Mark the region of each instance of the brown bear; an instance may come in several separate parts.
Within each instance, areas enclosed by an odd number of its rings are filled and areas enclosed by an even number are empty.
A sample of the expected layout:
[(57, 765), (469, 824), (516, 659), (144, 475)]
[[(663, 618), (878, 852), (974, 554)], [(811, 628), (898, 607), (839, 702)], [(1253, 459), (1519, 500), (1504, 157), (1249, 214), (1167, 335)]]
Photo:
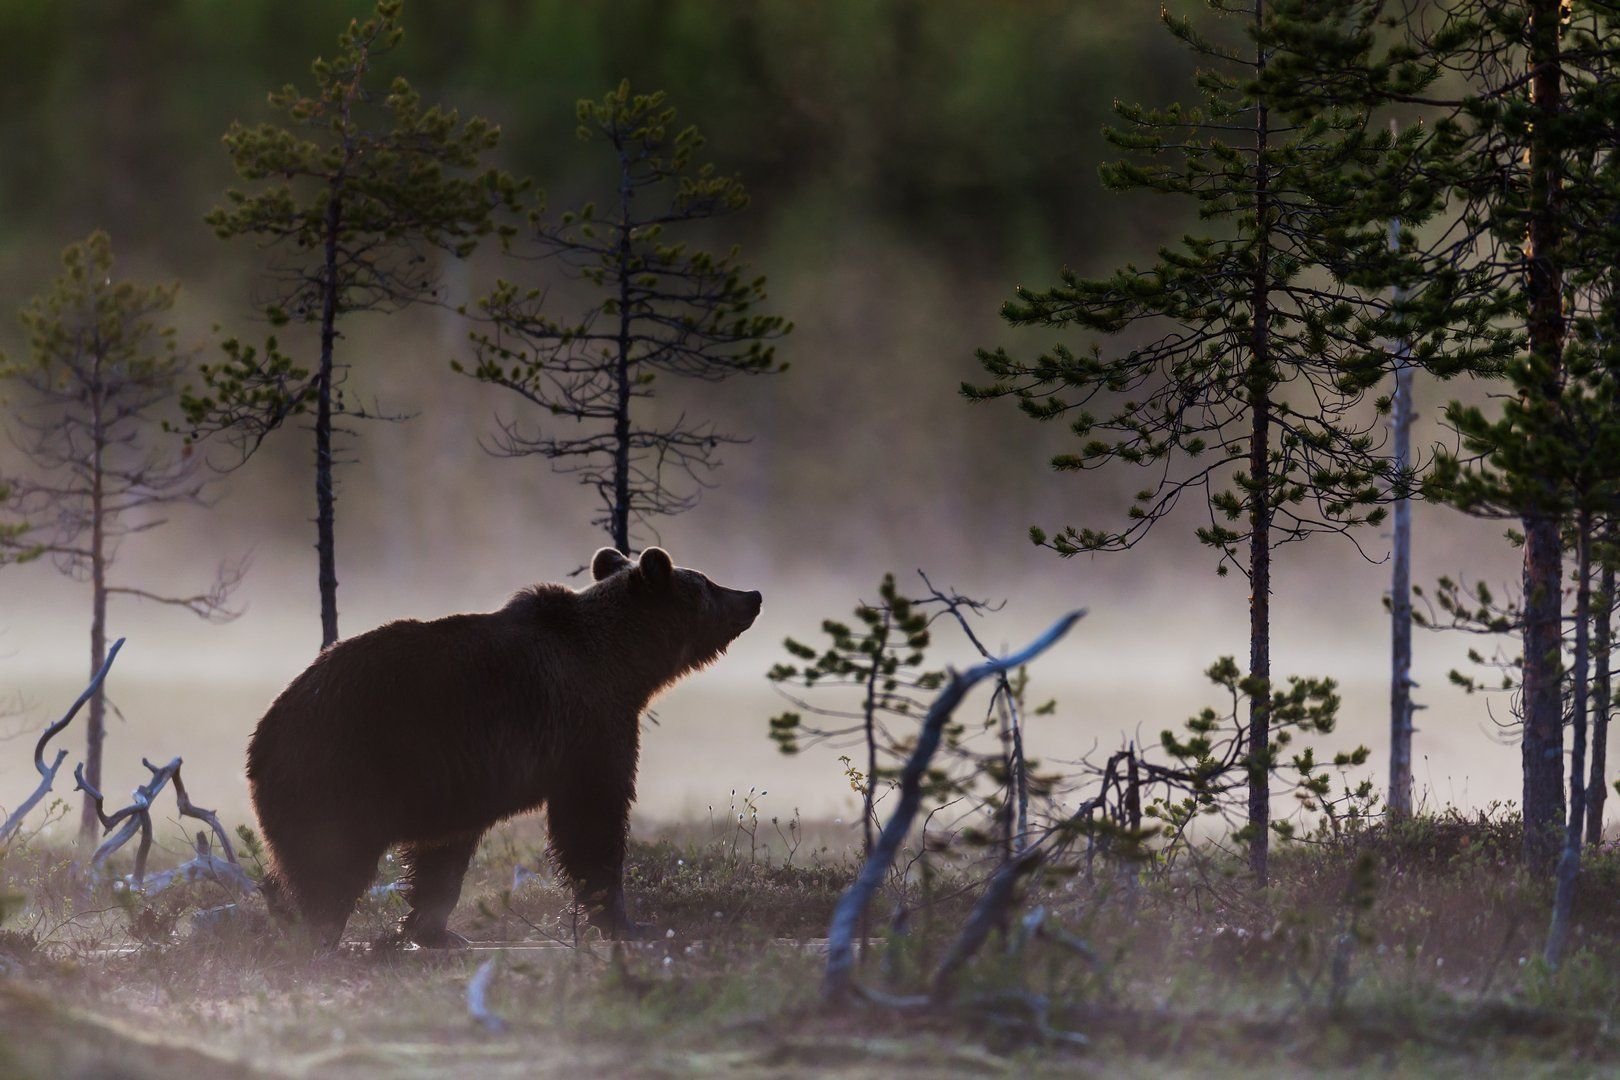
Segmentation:
[(674, 567), (666, 551), (650, 547), (635, 563), (608, 547), (592, 559), (593, 584), (578, 591), (551, 583), (522, 590), (499, 612), (393, 622), (327, 648), (273, 703), (250, 738), (247, 767), (252, 799), (271, 859), (264, 892), (278, 914), (301, 916), (320, 942), (334, 946), (385, 850), (400, 844), (410, 911), (400, 923), (400, 938), (433, 948), (465, 944), (446, 927), (481, 835), (502, 818), (547, 806), (551, 854), (595, 924), (611, 937), (634, 935), (623, 898), (622, 873), (635, 788), (641, 714), (655, 693), (718, 657), (758, 616), (762, 594), (722, 587), (695, 570)]

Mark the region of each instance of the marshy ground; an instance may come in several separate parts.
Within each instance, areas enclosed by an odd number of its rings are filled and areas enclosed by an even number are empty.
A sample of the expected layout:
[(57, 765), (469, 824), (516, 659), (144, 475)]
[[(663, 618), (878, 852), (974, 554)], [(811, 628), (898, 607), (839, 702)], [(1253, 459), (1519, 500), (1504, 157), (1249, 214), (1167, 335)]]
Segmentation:
[[(713, 824), (673, 830), (635, 846), (628, 887), (638, 916), (661, 936), (621, 948), (576, 930), (567, 894), (544, 867), (539, 823), (521, 820), (492, 832), (475, 864), (452, 926), (473, 940), (511, 945), (452, 953), (355, 948), (318, 957), (266, 922), (255, 900), (227, 919), (197, 917), (228, 899), (213, 885), (182, 886), (139, 900), (101, 885), (87, 893), (61, 850), (14, 847), (0, 864), (9, 906), (0, 952), (0, 1077), (288, 1076), (1205, 1076), (1587, 1076), (1620, 1072), (1620, 854), (1596, 853), (1583, 873), (1573, 950), (1557, 972), (1540, 964), (1549, 889), (1518, 870), (1518, 824), (1510, 815), (1446, 813), (1331, 843), (1282, 847), (1269, 889), (1253, 890), (1234, 861), (1213, 846), (1166, 867), (1083, 860), (1032, 882), (1006, 936), (992, 940), (961, 976), (952, 1007), (909, 1012), (868, 1004), (830, 1011), (818, 999), (827, 915), (855, 868), (844, 830), (793, 827), (768, 838)], [(965, 918), (989, 863), (932, 857), (891, 881), (873, 921), (878, 942), (861, 965), (861, 984), (897, 996), (922, 989)], [(403, 904), (385, 887), (365, 899), (348, 932), (358, 944), (382, 935)], [(493, 958), (486, 1004), (502, 1023), (493, 1031), (468, 1014), (468, 980)], [(1020, 934), (1022, 913), (1046, 909), (1048, 936)], [(904, 936), (891, 934), (891, 912), (905, 909)]]

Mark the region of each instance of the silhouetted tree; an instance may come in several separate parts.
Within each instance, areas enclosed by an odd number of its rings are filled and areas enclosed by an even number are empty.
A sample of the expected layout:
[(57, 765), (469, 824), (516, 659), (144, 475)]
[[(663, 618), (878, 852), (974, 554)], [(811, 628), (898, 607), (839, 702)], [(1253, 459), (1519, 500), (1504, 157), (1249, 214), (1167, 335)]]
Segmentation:
[[(1209, 520), (1196, 535), (1219, 554), (1218, 573), (1236, 565), (1250, 581), (1246, 735), (1249, 857), (1257, 880), (1266, 880), (1272, 770), (1271, 561), (1274, 547), (1322, 532), (1343, 533), (1384, 520), (1382, 503), (1408, 486), (1374, 444), (1377, 416), (1389, 403), (1370, 397), (1397, 362), (1387, 345), (1393, 307), (1383, 288), (1406, 264), (1385, 240), (1389, 219), (1419, 225), (1436, 209), (1432, 191), (1392, 180), (1417, 139), (1385, 130), (1357, 95), (1319, 84), (1322, 67), (1378, 69), (1380, 79), (1416, 80), (1422, 73), (1384, 67), (1368, 27), (1373, 17), (1349, 0), (1210, 1), (1216, 16), (1242, 19), (1242, 47), (1211, 39), (1167, 10), (1162, 17), (1172, 33), (1200, 57), (1198, 107), (1116, 106), (1124, 124), (1106, 133), (1112, 143), (1145, 159), (1104, 165), (1103, 182), (1115, 190), (1143, 189), (1191, 198), (1210, 234), (1187, 236), (1146, 269), (1131, 265), (1101, 280), (1066, 271), (1055, 288), (1019, 290), (1002, 314), (1013, 326), (1092, 330), (1119, 342), (1115, 352), (1057, 346), (1034, 361), (1019, 361), (1003, 350), (979, 353), (993, 383), (962, 388), (971, 400), (1013, 396), (1027, 415), (1041, 421), (1063, 418), (1082, 446), (1051, 461), (1060, 472), (1128, 464), (1149, 472), (1123, 529), (1030, 529), (1033, 540), (1062, 556), (1131, 548), (1189, 492), (1206, 504)], [(1412, 362), (1446, 375), (1465, 366), (1464, 357), (1439, 351), (1436, 340), (1410, 336)]]
[(412, 303), (440, 298), (434, 269), (437, 252), (465, 258), (480, 238), (495, 229), (491, 212), (514, 199), (517, 186), (505, 175), (480, 164), (498, 142), (500, 129), (479, 117), (462, 121), (454, 110), (423, 106), (418, 94), (402, 76), (384, 85), (374, 69), (401, 41), (401, 0), (378, 0), (373, 18), (352, 21), (339, 38), (338, 55), (313, 63), (314, 92), (306, 95), (290, 85), (269, 95), (269, 104), (287, 123), (233, 124), (223, 140), (240, 177), (263, 185), (253, 192), (234, 191), (206, 219), (221, 238), (256, 236), (271, 258), (265, 314), (272, 325), (305, 324), (318, 327), (318, 358), (313, 369), (297, 364), (271, 336), (261, 351), (234, 338), (225, 344), (225, 361), (201, 367), (204, 389), (187, 395), (185, 409), (194, 436), (226, 430), (244, 457), (291, 417), (313, 414), (318, 573), (323, 647), (337, 640), (334, 455), (335, 417), (375, 418), (378, 412), (346, 402), (343, 392), (348, 367), (335, 356), (341, 319), (358, 311), (393, 311)]
[[(111, 239), (99, 231), (63, 251), (63, 272), (48, 290), (25, 305), (20, 316), (29, 340), (27, 358), (0, 358), (0, 377), (13, 388), (12, 436), (34, 472), (14, 479), (13, 502), (33, 528), (19, 540), (25, 550), (49, 555), (60, 572), (91, 585), (90, 670), (93, 676), (107, 660), (107, 627), (109, 598), (122, 595), (181, 607), (201, 617), (216, 620), (234, 617), (225, 604), (242, 573), (241, 565), (223, 567), (206, 592), (180, 597), (115, 582), (109, 574), (125, 538), (166, 524), (154, 514), (171, 505), (200, 503), (209, 477), (200, 460), (162, 436), (164, 414), (176, 406), (184, 363), (176, 349), (173, 328), (162, 321), (175, 302), (176, 286), (142, 286), (114, 279)], [(88, 781), (99, 788), (107, 701), (98, 682), (89, 703), (84, 769)], [(100, 825), (92, 801), (84, 802), (81, 833), (90, 837)]]
[(1455, 404), (1449, 412), (1470, 452), (1485, 456), (1480, 476), (1448, 466), (1448, 484), (1431, 484), (1431, 495), (1449, 498), (1470, 513), (1516, 518), (1520, 522), (1524, 563), (1522, 598), (1509, 628), (1522, 635), (1521, 710), (1525, 857), (1534, 865), (1550, 866), (1566, 821), (1563, 784), (1564, 651), (1563, 550), (1578, 539), (1575, 502), (1566, 458), (1596, 436), (1566, 426), (1589, 406), (1597, 384), (1568, 370), (1574, 303), (1616, 256), (1613, 244), (1614, 186), (1602, 177), (1617, 134), (1616, 5), (1606, 0), (1452, 0), (1428, 33), (1423, 19), (1414, 23), (1414, 44), (1462, 85), (1459, 95), (1424, 102), (1435, 110), (1420, 182), (1445, 194), (1452, 203), (1437, 255), (1454, 265), (1473, 264), (1479, 305), (1488, 299), (1524, 354), (1507, 370), (1512, 391), (1498, 420)]
[(473, 362), (453, 369), (510, 391), (539, 408), (543, 419), (532, 430), (519, 421), (502, 422), (491, 451), (506, 456), (541, 455), (598, 492), (602, 509), (599, 519), (614, 546), (630, 554), (632, 523), (691, 509), (719, 461), (719, 446), (746, 441), (681, 413), (669, 419), (649, 418), (634, 402), (653, 398), (660, 375), (713, 383), (736, 375), (781, 372), (771, 342), (792, 329), (782, 318), (753, 312), (765, 298), (765, 278), (748, 276), (735, 246), (720, 255), (695, 248), (674, 233), (743, 210), (748, 199), (741, 181), (695, 159), (705, 142), (695, 127), (678, 128), (662, 93), (632, 95), (627, 81), (601, 99), (578, 102), (579, 137), (615, 163), (614, 192), (603, 208), (592, 202), (554, 218), (537, 209), (532, 217), (530, 258), (551, 261), (598, 296), (578, 315), (557, 316), (546, 286), (500, 281), (475, 312), (493, 328), (472, 333)]

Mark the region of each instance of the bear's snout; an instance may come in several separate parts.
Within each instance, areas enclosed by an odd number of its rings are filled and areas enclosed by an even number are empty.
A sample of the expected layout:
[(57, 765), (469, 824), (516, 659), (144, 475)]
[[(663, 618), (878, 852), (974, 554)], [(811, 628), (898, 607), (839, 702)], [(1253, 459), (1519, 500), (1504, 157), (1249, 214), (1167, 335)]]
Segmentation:
[(739, 592), (735, 594), (739, 602), (735, 605), (739, 611), (741, 625), (738, 633), (748, 629), (756, 619), (762, 607), (762, 594), (757, 591)]

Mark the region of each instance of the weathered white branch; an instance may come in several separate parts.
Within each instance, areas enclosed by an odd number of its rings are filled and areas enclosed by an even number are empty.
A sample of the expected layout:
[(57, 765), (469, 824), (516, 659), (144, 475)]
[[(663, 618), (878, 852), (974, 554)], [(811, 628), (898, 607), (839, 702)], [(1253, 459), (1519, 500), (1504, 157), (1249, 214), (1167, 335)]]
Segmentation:
[(51, 790), (58, 772), (68, 754), (66, 749), (58, 749), (51, 764), (47, 766), (44, 760), (45, 749), (50, 740), (67, 728), (84, 704), (92, 698), (101, 686), (125, 640), (121, 638), (112, 644), (101, 667), (89, 685), (63, 716), (44, 731), (37, 742), (34, 753), (34, 763), (41, 776), (40, 783), (32, 794), (22, 802), (0, 826), (0, 842), (7, 840), (20, 826), (24, 818)]
[(200, 831), (196, 834), (195, 857), (172, 869), (155, 874), (144, 883), (144, 891), (150, 894), (158, 893), (177, 883), (203, 881), (209, 881), (240, 893), (248, 893), (257, 890), (257, 883), (234, 861), (213, 855), (207, 832)]
[(890, 870), (921, 803), (923, 779), (949, 719), (969, 690), (982, 680), (1027, 663), (1061, 639), (1086, 612), (1078, 610), (1064, 616), (1025, 649), (1006, 658), (992, 659), (952, 676), (929, 709), (914, 750), (901, 772), (899, 801), (856, 879), (837, 904), (829, 927), (828, 958), (823, 981), (823, 998), (831, 1002), (841, 1002), (850, 997), (853, 987), (854, 938), (864, 912)]
[(466, 999), (468, 1012), (471, 1017), (491, 1033), (499, 1033), (506, 1029), (506, 1021), (491, 1011), (487, 1003), (487, 993), (494, 977), (498, 955), (484, 962), (471, 977), (467, 986)]

